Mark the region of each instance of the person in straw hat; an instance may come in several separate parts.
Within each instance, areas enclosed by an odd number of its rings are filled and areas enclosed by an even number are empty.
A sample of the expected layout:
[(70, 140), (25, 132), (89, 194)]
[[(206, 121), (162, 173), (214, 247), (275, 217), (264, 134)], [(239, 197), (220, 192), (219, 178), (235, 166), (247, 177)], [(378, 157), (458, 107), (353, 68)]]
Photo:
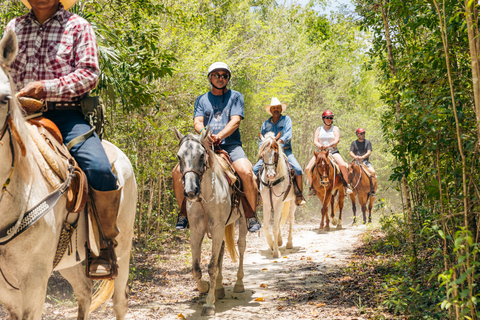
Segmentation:
[[(306, 203), (303, 194), (303, 172), (301, 167), (292, 152), (291, 144), (292, 134), (292, 122), (290, 117), (282, 114), (286, 111), (287, 107), (286, 103), (282, 103), (275, 97), (273, 97), (270, 104), (265, 106), (265, 111), (272, 116), (264, 122), (261, 128), (261, 133), (263, 137), (268, 132), (272, 132), (276, 135), (281, 132), (279, 140), (278, 140), (284, 151), (290, 164), (295, 172), (295, 181), (298, 187), (298, 192), (296, 189), (296, 199), (295, 201), (296, 205), (301, 206)], [(255, 175), (257, 175), (264, 161), (260, 159), (255, 165), (253, 169)], [(259, 143), (261, 146), (261, 139)]]
[[(65, 144), (86, 133), (92, 129), (81, 113), (80, 100), (88, 94), (97, 85), (100, 72), (97, 53), (97, 45), (94, 32), (90, 24), (83, 18), (66, 10), (73, 6), (77, 0), (21, 0), (31, 10), (25, 15), (11, 20), (5, 30), (13, 30), (17, 36), (19, 47), (18, 54), (11, 65), (11, 73), (18, 92), (18, 96), (43, 100), (43, 116), (54, 122), (60, 130)], [(102, 249), (99, 257), (90, 264), (90, 275), (95, 276), (110, 276), (113, 262), (109, 259), (109, 253), (116, 245), (117, 228), (116, 221), (122, 191), (117, 189), (117, 178), (112, 171), (109, 161), (98, 136), (95, 134), (71, 148), (70, 152), (86, 175), (91, 188), (90, 192), (99, 218), (99, 222), (110, 248)], [(26, 109), (27, 113), (40, 112), (41, 103), (39, 109)]]

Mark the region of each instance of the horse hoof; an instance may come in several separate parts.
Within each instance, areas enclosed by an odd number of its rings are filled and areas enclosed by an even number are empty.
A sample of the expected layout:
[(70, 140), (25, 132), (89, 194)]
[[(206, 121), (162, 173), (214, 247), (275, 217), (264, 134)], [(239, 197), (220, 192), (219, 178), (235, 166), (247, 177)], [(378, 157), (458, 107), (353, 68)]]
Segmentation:
[(209, 283), (205, 281), (201, 280), (201, 281), (197, 286), (197, 288), (199, 292), (204, 294), (208, 292), (209, 290)]
[(279, 258), (280, 257), (280, 253), (277, 249), (277, 251), (274, 251), (273, 254), (273, 258)]
[(281, 240), (278, 240), (278, 245), (280, 248), (283, 244), (283, 240), (279, 239)]
[(204, 306), (202, 310), (201, 316), (211, 316), (215, 315), (215, 307), (206, 307)]
[(286, 249), (293, 249), (293, 243), (291, 242), (287, 242)]
[(324, 231), (325, 230), (326, 231), (330, 231), (330, 227), (325, 227)]
[(219, 289), (216, 289), (215, 292), (215, 298), (217, 299), (221, 299), (225, 297), (225, 289), (223, 288)]
[(341, 230), (342, 229), (342, 225), (340, 224), (339, 223), (336, 227), (337, 230)]
[(245, 291), (244, 286), (243, 284), (235, 284), (234, 288), (234, 292), (237, 293), (241, 293)]

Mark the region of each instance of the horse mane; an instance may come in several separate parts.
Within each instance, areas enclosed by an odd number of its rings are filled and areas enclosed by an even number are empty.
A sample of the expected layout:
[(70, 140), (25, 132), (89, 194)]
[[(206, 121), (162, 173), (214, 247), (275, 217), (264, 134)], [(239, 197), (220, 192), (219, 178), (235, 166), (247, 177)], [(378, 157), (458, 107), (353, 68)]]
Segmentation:
[(278, 171), (278, 174), (281, 176), (287, 175), (288, 172), (287, 159), (282, 146), (277, 142), (275, 135), (273, 132), (269, 132), (265, 134), (264, 139), (258, 153), (258, 158), (262, 158), (274, 145), (278, 146), (279, 159), (277, 167)]

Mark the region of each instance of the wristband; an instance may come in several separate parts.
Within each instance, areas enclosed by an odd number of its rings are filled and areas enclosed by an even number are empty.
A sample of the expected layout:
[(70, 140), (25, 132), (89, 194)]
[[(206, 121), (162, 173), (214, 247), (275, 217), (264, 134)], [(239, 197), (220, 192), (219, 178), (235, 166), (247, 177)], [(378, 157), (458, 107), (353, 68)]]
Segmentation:
[(202, 132), (206, 127), (203, 127), (199, 132), (200, 135)]

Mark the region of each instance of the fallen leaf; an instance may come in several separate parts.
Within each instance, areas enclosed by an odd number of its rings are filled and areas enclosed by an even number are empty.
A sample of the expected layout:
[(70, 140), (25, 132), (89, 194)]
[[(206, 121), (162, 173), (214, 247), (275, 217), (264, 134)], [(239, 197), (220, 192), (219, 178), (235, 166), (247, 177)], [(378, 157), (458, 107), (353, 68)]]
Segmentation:
[(319, 250), (314, 251), (317, 252), (319, 252)]
[(267, 268), (263, 268), (262, 271), (267, 271), (268, 269)]
[(310, 305), (314, 305), (314, 302), (309, 302), (308, 304)]
[(177, 318), (180, 319), (185, 319), (185, 316), (183, 314), (179, 313), (178, 315), (177, 313)]
[(259, 286), (263, 288), (268, 288), (268, 285), (264, 283), (263, 283)]
[(260, 297), (257, 298), (253, 300), (259, 302), (264, 302), (265, 301), (264, 298)]
[(273, 261), (273, 263), (277, 263), (277, 261)]
[(318, 308), (318, 307), (322, 307), (326, 305), (325, 303), (319, 303), (315, 306)]
[(310, 257), (307, 257), (307, 260), (312, 260), (312, 257), (308, 256)]
[(285, 258), (287, 258), (287, 256), (282, 257)]

